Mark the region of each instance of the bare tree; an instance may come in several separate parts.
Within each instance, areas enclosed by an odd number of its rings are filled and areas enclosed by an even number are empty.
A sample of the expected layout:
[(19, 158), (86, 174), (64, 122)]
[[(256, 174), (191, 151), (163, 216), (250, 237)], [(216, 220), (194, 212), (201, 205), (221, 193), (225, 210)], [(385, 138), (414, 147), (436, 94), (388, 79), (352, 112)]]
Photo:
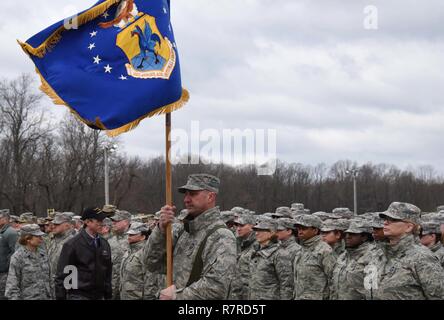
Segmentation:
[(34, 167), (37, 153), (43, 138), (48, 135), (50, 131), (48, 126), (45, 126), (45, 110), (40, 108), (39, 105), (42, 95), (35, 92), (32, 79), (29, 75), (24, 74), (12, 81), (4, 80), (0, 82), (0, 110), (2, 121), (2, 145), (6, 153), (7, 160), (2, 163), (6, 166), (2, 168), (8, 172), (4, 182), (9, 187), (1, 189), (1, 193), (14, 211), (30, 210), (31, 207), (26, 198), (27, 193), (35, 188), (35, 182), (33, 178)]

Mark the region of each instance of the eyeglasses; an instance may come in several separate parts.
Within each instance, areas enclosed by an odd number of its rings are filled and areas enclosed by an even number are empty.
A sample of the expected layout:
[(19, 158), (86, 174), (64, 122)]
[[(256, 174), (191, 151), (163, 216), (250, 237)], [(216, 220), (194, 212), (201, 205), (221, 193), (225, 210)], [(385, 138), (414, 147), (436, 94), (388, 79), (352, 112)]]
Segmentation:
[(390, 224), (400, 222), (405, 222), (401, 220), (400, 220), (387, 217), (384, 218), (384, 223)]

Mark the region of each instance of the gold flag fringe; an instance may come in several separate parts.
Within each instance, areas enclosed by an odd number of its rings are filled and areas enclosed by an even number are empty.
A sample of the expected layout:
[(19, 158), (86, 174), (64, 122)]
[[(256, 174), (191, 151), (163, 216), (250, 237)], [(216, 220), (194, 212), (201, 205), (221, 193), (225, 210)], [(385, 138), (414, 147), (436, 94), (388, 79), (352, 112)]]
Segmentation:
[(138, 126), (141, 121), (146, 118), (164, 114), (171, 113), (183, 107), (189, 100), (189, 93), (186, 89), (182, 89), (182, 94), (179, 100), (175, 102), (157, 109), (139, 118), (134, 121), (119, 128), (111, 130), (107, 130), (106, 133), (109, 137), (114, 137), (121, 134), (129, 131), (133, 129)]
[[(25, 52), (34, 56), (41, 58), (49, 51), (60, 41), (62, 37), (62, 33), (67, 30), (64, 25), (62, 26), (54, 32), (41, 44), (35, 48), (25, 42), (24, 43), (17, 40), (19, 44)], [(85, 24), (93, 20), (104, 13), (106, 11), (112, 6), (121, 1), (119, 0), (108, 0), (96, 6), (81, 14), (77, 18), (77, 25), (80, 26)]]
[(63, 105), (69, 108), (70, 112), (74, 114), (79, 120), (86, 124), (90, 126), (94, 126), (101, 129), (101, 130), (105, 130), (107, 135), (111, 137), (115, 137), (121, 134), (129, 131), (133, 129), (138, 126), (141, 121), (146, 118), (173, 112), (181, 108), (188, 102), (190, 97), (189, 93), (186, 89), (182, 89), (182, 94), (179, 100), (168, 105), (159, 108), (125, 125), (115, 129), (108, 130), (97, 116), (95, 122), (91, 122), (83, 118), (62, 99), (59, 96), (54, 90), (47, 82), (36, 67), (36, 71), (40, 77), (41, 83), (40, 90), (42, 91), (51, 98), (54, 104), (59, 105)]

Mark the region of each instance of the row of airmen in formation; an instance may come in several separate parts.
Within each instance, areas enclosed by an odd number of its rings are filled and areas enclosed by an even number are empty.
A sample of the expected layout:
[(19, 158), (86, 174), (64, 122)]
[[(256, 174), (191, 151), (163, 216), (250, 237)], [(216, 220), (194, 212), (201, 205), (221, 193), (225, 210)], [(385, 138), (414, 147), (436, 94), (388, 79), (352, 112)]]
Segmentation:
[[(321, 212), (310, 213), (302, 204), (295, 203), (288, 207), (278, 207), (274, 213), (256, 214), (250, 210), (239, 207), (220, 212), (218, 207), (205, 208), (198, 216), (188, 219), (193, 206), (185, 202), (189, 210), (185, 209), (175, 218), (173, 226), (174, 254), (174, 299), (288, 300), (293, 299), (354, 299), (444, 299), (444, 250), (441, 237), (444, 226), (444, 206), (438, 207), (435, 213), (422, 214), (419, 208), (409, 203), (393, 202), (386, 211), (356, 215), (347, 208), (336, 208), (331, 213)], [(58, 213), (36, 224), (32, 214), (25, 214), (14, 220), (7, 210), (1, 210), (0, 216), (0, 289), (7, 299), (52, 299), (57, 297), (55, 280), (60, 256), (65, 243), (82, 228), (82, 220), (71, 213)], [(111, 216), (102, 221), (100, 232), (102, 239), (107, 239), (111, 249), (112, 271), (112, 290), (104, 299), (158, 299), (165, 287), (165, 241), (160, 212), (142, 220), (126, 211), (107, 206), (102, 209)], [(194, 266), (199, 258), (204, 263), (196, 277)], [(189, 200), (197, 207), (198, 200)], [(214, 192), (214, 187), (210, 185), (208, 192)]]

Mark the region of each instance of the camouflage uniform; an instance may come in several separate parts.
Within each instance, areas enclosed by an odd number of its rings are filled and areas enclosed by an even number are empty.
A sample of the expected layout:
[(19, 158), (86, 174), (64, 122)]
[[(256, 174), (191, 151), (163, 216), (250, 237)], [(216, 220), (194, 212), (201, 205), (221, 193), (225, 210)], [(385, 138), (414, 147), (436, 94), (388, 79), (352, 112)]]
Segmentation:
[[(330, 300), (364, 300), (366, 297), (366, 292), (364, 285), (366, 267), (371, 261), (373, 256), (372, 254), (375, 247), (371, 242), (365, 242), (355, 248), (347, 248), (345, 252), (339, 256), (333, 272), (330, 287)], [(344, 231), (351, 233), (366, 233), (371, 234), (372, 230), (370, 226), (365, 224), (360, 221), (352, 220), (352, 222), (349, 229)]]
[(424, 235), (431, 234), (435, 234), (437, 238), (437, 242), (433, 245), (429, 247), (429, 248), (438, 259), (442, 267), (444, 268), (444, 248), (440, 240), (441, 233), (440, 229), (440, 225), (438, 221), (436, 221), (432, 220), (432, 221), (424, 223), (421, 224), (422, 234)]
[(437, 243), (429, 248), (438, 259), (442, 267), (444, 268), (444, 248), (441, 242), (437, 242)]
[(166, 275), (158, 272), (152, 272), (146, 271), (145, 278), (144, 289), (143, 300), (154, 300), (158, 299), (160, 291), (166, 287)]
[[(297, 300), (320, 300), (327, 299), (329, 295), (329, 282), (336, 260), (331, 247), (322, 240), (320, 234), (304, 241), (302, 239), (300, 242), (302, 249), (297, 253), (293, 264), (294, 268), (294, 275), (295, 291), (294, 298)], [(321, 219), (312, 215), (300, 215), (296, 224), (308, 227), (314, 227), (320, 229), (321, 225)]]
[[(60, 234), (54, 234), (50, 237), (48, 237), (49, 241), (47, 247), (48, 259), (49, 259), (51, 275), (52, 281), (54, 281), (57, 270), (57, 266), (61, 251), (64, 244), (67, 241), (75, 235), (75, 230), (70, 229)], [(62, 214), (56, 214), (55, 219), (54, 217), (53, 223), (56, 224), (66, 223), (67, 222), (71, 224), (72, 220), (69, 216)]]
[[(253, 251), (251, 254), (250, 263), (250, 269), (248, 289), (248, 300), (279, 300), (281, 291), (279, 278), (277, 272), (279, 243), (275, 240), (271, 240), (268, 244), (263, 246), (258, 243), (254, 244)], [(277, 224), (275, 220), (264, 220), (253, 228), (255, 230), (267, 230), (272, 232), (276, 231)]]
[[(346, 219), (327, 219), (322, 222), (321, 231), (324, 232), (337, 231), (341, 231), (343, 232), (347, 229), (349, 225), (349, 221)], [(333, 253), (337, 259), (344, 251), (345, 253), (345, 243), (343, 239), (341, 239), (341, 240), (337, 242), (332, 246), (333, 252)]]
[[(120, 277), (120, 268), (122, 261), (123, 256), (125, 252), (130, 248), (128, 243), (126, 233), (120, 234), (115, 234), (107, 240), (111, 248), (112, 268), (112, 283), (113, 299), (119, 299)], [(126, 211), (122, 211), (118, 210), (115, 215), (110, 218), (114, 221), (119, 221), (127, 219), (131, 221), (131, 215)]]
[(52, 276), (54, 277), (56, 273), (57, 269), (58, 260), (60, 256), (61, 251), (63, 247), (64, 243), (70, 239), (76, 234), (74, 230), (68, 230), (63, 233), (55, 235), (52, 237), (47, 251), (50, 264), (50, 268)]
[[(173, 255), (174, 273), (173, 275), (174, 283), (178, 289), (177, 295), (177, 299), (187, 300), (190, 299), (222, 299), (226, 298), (228, 291), (228, 286), (235, 271), (236, 259), (236, 241), (232, 232), (226, 228), (225, 224), (220, 219), (219, 209), (215, 207), (201, 214), (193, 220), (187, 221), (181, 226), (177, 226), (176, 231), (173, 235), (173, 240), (174, 248)], [(165, 235), (161, 233), (160, 228), (155, 228), (149, 239), (145, 249), (144, 260), (150, 272), (155, 272), (161, 268), (165, 273), (166, 258), (166, 251), (165, 253), (166, 240)], [(202, 256), (204, 268), (202, 277), (191, 285), (187, 286), (193, 264), (200, 244), (206, 236), (208, 231), (217, 226), (223, 227), (214, 232), (207, 240)], [(187, 230), (185, 230), (185, 224), (187, 224)]]
[[(5, 296), (10, 300), (47, 300), (53, 298), (53, 292), (51, 285), (49, 262), (46, 254), (43, 250), (37, 249), (36, 252), (32, 252), (24, 246), (20, 246), (12, 256), (6, 284)], [(39, 226), (35, 224), (32, 224), (22, 227), (21, 234), (31, 234), (37, 236), (42, 236), (43, 234), (40, 230)]]
[[(231, 284), (229, 297), (233, 300), (246, 300), (248, 297), (248, 281), (250, 272), (249, 267), (251, 254), (253, 250), (253, 245), (256, 241), (255, 231), (253, 231), (245, 238), (237, 238), (240, 239), (237, 254), (237, 262), (235, 276)], [(235, 220), (235, 224), (250, 224), (255, 225), (255, 218), (250, 215), (243, 215)]]
[[(387, 244), (383, 247), (383, 251), (373, 258), (371, 265), (376, 275), (377, 285), (373, 285), (369, 293), (370, 298), (388, 300), (411, 300), (440, 299), (444, 299), (444, 272), (438, 260), (426, 247), (416, 244), (415, 237), (411, 234), (404, 234), (396, 244)], [(394, 202), (389, 206), (388, 210), (379, 215), (383, 218), (387, 217), (392, 219), (417, 223), (419, 223), (420, 209), (413, 205), (406, 203)]]
[[(297, 243), (295, 238), (293, 234), (287, 239), (279, 242), (279, 249), (277, 255), (277, 259), (276, 270), (280, 284), (280, 300), (292, 300), (294, 292), (294, 275), (293, 262), (296, 255), (300, 250), (302, 250), (301, 246)], [(282, 218), (277, 220), (278, 225), (277, 230), (286, 230), (288, 229), (295, 230), (294, 219)]]
[(129, 249), (125, 253), (122, 260), (120, 271), (120, 299), (125, 300), (142, 300), (144, 293), (144, 289), (146, 269), (142, 260), (143, 248), (146, 241), (140, 241), (140, 242), (129, 245)]

